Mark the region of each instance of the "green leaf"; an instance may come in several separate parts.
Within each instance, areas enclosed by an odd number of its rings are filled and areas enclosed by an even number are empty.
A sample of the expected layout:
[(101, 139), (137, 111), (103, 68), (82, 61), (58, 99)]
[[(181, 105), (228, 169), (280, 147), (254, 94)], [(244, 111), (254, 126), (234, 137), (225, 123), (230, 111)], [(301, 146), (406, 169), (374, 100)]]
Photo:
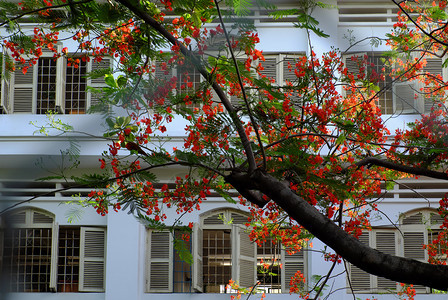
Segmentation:
[(174, 239), (174, 248), (182, 261), (184, 261), (190, 265), (194, 264), (193, 263), (193, 257), (191, 252), (185, 241), (181, 239)]
[(342, 143), (346, 140), (346, 136), (343, 134), (341, 134), (341, 136), (340, 134), (336, 140), (336, 144), (339, 145), (344, 144)]
[(239, 16), (247, 16), (249, 13), (252, 6), (252, 1), (250, 0), (233, 0), (233, 5), (235, 13)]
[(222, 197), (228, 202), (232, 204), (237, 204), (237, 201), (228, 194), (227, 192), (222, 189), (215, 187), (214, 190)]
[(386, 190), (393, 190), (395, 185), (395, 182), (393, 181), (386, 181)]
[(124, 88), (127, 84), (128, 81), (126, 77), (120, 75), (120, 77), (119, 75), (116, 81), (117, 81), (117, 86), (120, 88)]
[(113, 118), (108, 117), (107, 119), (106, 117), (106, 123), (108, 124), (109, 128), (113, 129), (115, 125), (115, 122), (111, 119)]
[(42, 177), (35, 180), (38, 181), (46, 181), (57, 180), (64, 179), (64, 177), (62, 176), (48, 176), (46, 177)]
[(297, 20), (298, 18), (298, 23), (295, 23), (296, 27), (310, 30), (319, 37), (323, 37), (325, 38), (329, 37), (329, 35), (323, 32), (317, 25), (319, 25), (319, 22), (314, 18), (310, 15), (305, 13), (302, 13), (298, 15)]
[(114, 75), (108, 74), (107, 73), (104, 77), (105, 79), (105, 83), (109, 86), (113, 88), (117, 88), (118, 87), (116, 82), (113, 76)]
[(109, 176), (105, 174), (97, 174), (93, 173), (95, 174), (83, 174), (81, 177), (73, 176), (70, 178), (75, 181), (75, 183), (79, 184), (80, 185), (84, 185), (93, 188), (106, 188), (109, 182)]

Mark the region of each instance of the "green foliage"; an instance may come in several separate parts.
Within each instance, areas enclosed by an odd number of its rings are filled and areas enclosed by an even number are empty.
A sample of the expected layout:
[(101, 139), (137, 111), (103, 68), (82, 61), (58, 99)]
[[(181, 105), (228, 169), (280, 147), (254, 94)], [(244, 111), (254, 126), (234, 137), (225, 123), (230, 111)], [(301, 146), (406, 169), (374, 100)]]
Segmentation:
[(174, 248), (177, 253), (182, 261), (184, 261), (190, 265), (191, 265), (194, 263), (192, 254), (188, 246), (187, 247), (187, 242), (181, 239), (174, 238)]
[(105, 174), (91, 173), (93, 174), (84, 174), (80, 176), (72, 176), (71, 179), (76, 183), (79, 185), (85, 186), (91, 188), (106, 188), (110, 181), (109, 175)]
[(250, 0), (233, 0), (233, 6), (235, 13), (239, 16), (245, 16), (249, 15), (250, 9), (252, 6), (252, 1)]

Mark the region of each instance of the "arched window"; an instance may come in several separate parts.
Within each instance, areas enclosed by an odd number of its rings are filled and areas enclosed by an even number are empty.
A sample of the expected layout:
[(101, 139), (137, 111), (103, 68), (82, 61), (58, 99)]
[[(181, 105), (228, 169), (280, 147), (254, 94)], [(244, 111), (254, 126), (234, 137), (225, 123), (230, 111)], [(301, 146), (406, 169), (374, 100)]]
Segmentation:
[[(429, 244), (434, 239), (435, 239), (440, 231), (440, 225), (444, 222), (435, 209), (424, 208), (410, 211), (402, 214), (399, 219), (399, 225), (393, 226), (373, 227), (371, 231), (364, 231), (359, 240), (364, 244), (388, 254), (400, 256), (425, 262), (427, 262), (429, 257), (427, 252), (423, 245)], [(354, 292), (359, 293), (383, 293), (396, 290), (400, 288), (397, 283), (387, 279), (369, 274), (354, 266), (350, 265), (350, 285)], [(432, 293), (429, 288), (422, 286), (413, 286), (417, 293)]]
[[(173, 244), (173, 232), (148, 229), (147, 276), (147, 292), (191, 292), (220, 293), (233, 292), (226, 287), (231, 279), (238, 283), (240, 287), (251, 288), (258, 280), (257, 291), (271, 293), (289, 293), (289, 283), (292, 276), (299, 270), (306, 275), (306, 259), (303, 251), (290, 255), (280, 248), (279, 243), (266, 242), (260, 246), (250, 240), (248, 229), (244, 224), (248, 222), (248, 213), (228, 208), (209, 211), (201, 215), (199, 224), (194, 224), (191, 242), (186, 248), (192, 253), (193, 261), (191, 267), (181, 261)], [(270, 264), (269, 270), (261, 268), (263, 263)], [(174, 235), (179, 233), (174, 229)], [(282, 263), (283, 268), (279, 268)]]
[(57, 226), (54, 215), (47, 211), (29, 207), (16, 210), (6, 215), (4, 219), (3, 241), (1, 267), (2, 272), (9, 281), (8, 284), (10, 292), (100, 292), (104, 291), (105, 242), (106, 234), (105, 228), (72, 226)]

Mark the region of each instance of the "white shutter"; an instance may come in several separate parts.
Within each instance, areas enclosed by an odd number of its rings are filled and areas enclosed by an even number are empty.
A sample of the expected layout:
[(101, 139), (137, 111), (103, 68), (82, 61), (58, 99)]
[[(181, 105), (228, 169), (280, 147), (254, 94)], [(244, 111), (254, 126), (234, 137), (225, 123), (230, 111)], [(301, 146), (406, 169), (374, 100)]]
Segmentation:
[(298, 270), (305, 276), (306, 275), (305, 266), (304, 252), (303, 250), (295, 252), (294, 254), (288, 254), (286, 250), (282, 247), (281, 258), (281, 262), (283, 266), (281, 269), (281, 285), (282, 293), (290, 293), (290, 284), (291, 278), (295, 275)]
[(421, 110), (418, 105), (419, 105), (419, 99), (421, 98), (419, 92), (418, 85), (416, 81), (405, 81), (401, 82), (397, 81), (393, 86), (393, 105), (395, 114), (414, 114)]
[(79, 291), (86, 292), (104, 292), (105, 288), (105, 261), (106, 239), (106, 230), (103, 228), (81, 227), (80, 254), (79, 283)]
[[(370, 290), (372, 285), (371, 282), (371, 278), (370, 274), (362, 270), (355, 266), (350, 264), (350, 280), (351, 286), (355, 292), (365, 291), (369, 291)], [(359, 241), (365, 245), (369, 246), (370, 244), (370, 232), (365, 231), (359, 238)]]
[(58, 223), (53, 223), (52, 232), (52, 238), (51, 255), (51, 259), (50, 280), (49, 286), (50, 290), (52, 290), (56, 291), (58, 262), (58, 252), (59, 232), (59, 228)]
[(37, 73), (38, 69), (35, 65), (30, 66), (25, 75), (19, 68), (14, 72), (11, 77), (11, 82), (13, 82), (13, 86), (12, 91), (10, 98), (13, 99), (12, 104), (12, 109), (14, 113), (34, 113), (36, 108), (36, 101)]
[[(410, 231), (408, 232), (404, 231), (403, 234), (403, 256), (408, 258), (421, 261), (426, 262), (425, 249), (423, 249), (423, 244), (425, 244), (425, 239), (424, 232)], [(423, 293), (427, 292), (427, 287), (419, 285), (414, 285), (415, 292)], [(420, 217), (420, 223), (421, 221), (421, 215)]]
[(1, 217), (0, 218), (0, 270), (2, 270), (3, 264), (4, 245), (4, 229)]
[(257, 257), (256, 254), (256, 243), (251, 241), (245, 227), (241, 225), (232, 225), (233, 242), (232, 243), (232, 279), (236, 281), (240, 287), (246, 288), (250, 288), (255, 285), (257, 277), (256, 276)]
[(199, 224), (194, 224), (193, 229), (193, 285), (193, 289), (198, 292), (203, 292), (203, 262), (202, 258), (203, 248), (203, 239), (202, 228), (200, 228)]
[(277, 61), (278, 56), (276, 55), (266, 55), (265, 57), (265, 61), (260, 61), (260, 63), (264, 69), (261, 73), (262, 74), (266, 76), (267, 78), (275, 80), (275, 84), (279, 84), (282, 82), (282, 78), (279, 78), (278, 74), (280, 74), (279, 69), (279, 65)]
[(148, 230), (147, 273), (147, 292), (172, 292), (173, 288), (173, 242), (171, 233), (167, 231), (162, 231), (164, 232)]
[[(87, 65), (87, 73), (90, 74), (90, 72), (97, 70), (104, 70), (112, 67), (112, 57), (104, 57), (101, 62), (93, 61), (93, 58), (91, 58)], [(105, 83), (104, 77), (92, 78), (88, 77), (87, 82), (88, 86), (93, 88), (100, 89), (107, 86)], [(99, 104), (100, 100), (100, 94), (96, 93), (93, 93), (89, 91), (87, 95), (88, 101), (87, 99), (88, 107)]]
[[(65, 112), (65, 102), (66, 80), (66, 67), (67, 63), (65, 57), (61, 55), (56, 62), (56, 92), (55, 107), (57, 112), (64, 114)], [(62, 44), (57, 44), (57, 52), (62, 54)]]
[[(427, 63), (423, 70), (425, 72), (427, 72), (433, 76), (437, 76), (440, 75), (443, 79), (443, 69), (442, 67), (443, 61), (442, 57), (438, 57), (435, 56), (431, 57), (426, 57), (426, 61)], [(434, 99), (433, 97), (429, 97), (425, 95), (423, 98), (424, 98), (424, 104), (423, 102), (424, 107), (422, 112), (427, 113), (429, 113), (434, 104), (438, 104), (437, 100), (438, 96)], [(427, 87), (431, 90), (431, 85)]]
[[(288, 81), (293, 82), (297, 80), (297, 76), (296, 76), (294, 71), (296, 67), (295, 65), (297, 61), (297, 59), (301, 56), (297, 55), (281, 55), (282, 67), (282, 73), (281, 71), (282, 81), (284, 82)], [(291, 69), (288, 67), (291, 66)]]
[[(342, 59), (344, 64), (347, 69), (347, 74), (353, 74), (355, 81), (359, 81), (357, 76), (360, 72), (360, 67), (364, 67), (364, 71), (366, 76), (367, 74), (367, 66), (364, 61), (364, 59), (367, 54), (366, 52), (363, 52), (359, 53), (355, 53), (343, 55)], [(342, 94), (343, 96), (347, 96), (347, 91), (344, 89), (342, 89)], [(359, 86), (362, 84), (357, 82), (356, 85)]]
[[(395, 255), (397, 254), (396, 245), (397, 243), (394, 231), (375, 231), (376, 235), (376, 249), (386, 254)], [(397, 286), (396, 287), (397, 283), (382, 277), (376, 277), (377, 281), (377, 288), (383, 290), (396, 290)]]
[(425, 251), (423, 248), (423, 244), (425, 244), (424, 233), (422, 232), (403, 232), (403, 243), (404, 257), (417, 260), (425, 260)]
[(360, 67), (364, 67), (364, 71), (366, 75), (367, 73), (367, 67), (364, 61), (365, 57), (367, 54), (366, 52), (363, 52), (359, 53), (355, 53), (343, 55), (343, 62), (348, 72), (354, 75), (355, 81), (357, 78), (357, 76), (360, 72)]
[[(240, 96), (233, 95), (229, 95), (229, 98), (232, 105), (235, 106), (240, 107), (245, 106), (245, 103), (241, 92), (240, 95)], [(239, 69), (246, 68), (240, 65), (243, 64), (243, 66), (246, 60), (246, 59), (242, 57), (236, 58), (236, 59), (238, 63), (238, 67)], [(240, 86), (238, 82), (236, 82), (237, 87), (236, 85), (235, 88), (236, 90), (240, 90)], [(234, 61), (230, 58), (229, 57), (228, 62), (233, 65), (234, 65)], [(247, 88), (245, 91), (248, 96), (249, 91)]]
[(4, 47), (2, 54), (2, 58), (1, 81), (0, 102), (0, 107), (1, 113), (10, 113), (10, 98), (11, 90), (10, 78), (13, 74), (6, 70), (6, 60), (10, 58), (8, 52)]

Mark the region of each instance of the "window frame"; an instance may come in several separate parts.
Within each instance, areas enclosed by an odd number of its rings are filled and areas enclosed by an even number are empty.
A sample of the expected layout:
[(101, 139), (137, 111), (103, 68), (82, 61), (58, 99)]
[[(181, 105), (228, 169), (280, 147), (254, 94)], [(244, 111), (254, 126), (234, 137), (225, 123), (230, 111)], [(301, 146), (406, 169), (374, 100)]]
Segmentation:
[[(43, 114), (45, 111), (38, 111), (38, 93), (39, 77), (38, 72), (41, 59), (53, 58), (54, 53), (45, 51), (36, 64), (29, 67), (28, 72), (24, 75), (20, 71), (10, 72), (7, 79), (4, 75), (1, 81), (1, 96), (0, 103), (1, 113), (14, 114)], [(91, 78), (89, 75), (93, 70), (111, 68), (113, 61), (111, 57), (104, 57), (101, 62), (97, 62), (91, 57), (86, 63), (86, 72), (80, 76), (86, 76), (86, 88), (84, 92), (86, 95), (85, 102), (85, 106), (82, 110), (66, 112), (66, 77), (68, 65), (67, 57), (61, 55), (56, 61), (55, 105), (53, 110), (60, 114), (73, 114), (86, 113), (88, 109), (98, 101), (87, 87), (100, 88), (107, 86), (103, 78)], [(2, 59), (2, 74), (5, 74), (6, 70), (5, 59)], [(62, 54), (62, 44), (57, 44), (57, 52)], [(12, 57), (7, 50), (3, 48), (3, 56)], [(19, 84), (15, 81), (19, 79)]]
[[(28, 229), (37, 229), (44, 228), (51, 229), (51, 247), (50, 269), (48, 287), (48, 292), (57, 292), (58, 288), (58, 275), (59, 243), (59, 233), (60, 225), (54, 220), (56, 219), (55, 215), (47, 211), (33, 207), (27, 207), (12, 211), (5, 219), (6, 226), (9, 226), (5, 229), (2, 225), (2, 237), (4, 237), (4, 230)], [(79, 256), (79, 269), (78, 273), (79, 281), (78, 292), (105, 292), (105, 272), (103, 274), (102, 279), (102, 286), (83, 287), (80, 282), (90, 275), (81, 270), (87, 263), (82, 261), (83, 257), (82, 250)], [(102, 227), (86, 226), (75, 226), (81, 231), (80, 244), (81, 249), (85, 245), (86, 241), (82, 234), (83, 231), (92, 231), (101, 232), (103, 236), (102, 246), (104, 251), (100, 254), (102, 255), (101, 263), (105, 271), (106, 248), (107, 243), (106, 236), (106, 228)], [(25, 215), (24, 219), (17, 222), (14, 220), (14, 216), (22, 213), (26, 214)], [(0, 243), (1, 248), (0, 253), (1, 254), (5, 254), (4, 251), (5, 242)], [(40, 215), (40, 220), (35, 219), (35, 215), (36, 213)], [(5, 263), (4, 256), (0, 259)], [(94, 246), (90, 249), (99, 249)], [(98, 238), (96, 242), (98, 243)]]

